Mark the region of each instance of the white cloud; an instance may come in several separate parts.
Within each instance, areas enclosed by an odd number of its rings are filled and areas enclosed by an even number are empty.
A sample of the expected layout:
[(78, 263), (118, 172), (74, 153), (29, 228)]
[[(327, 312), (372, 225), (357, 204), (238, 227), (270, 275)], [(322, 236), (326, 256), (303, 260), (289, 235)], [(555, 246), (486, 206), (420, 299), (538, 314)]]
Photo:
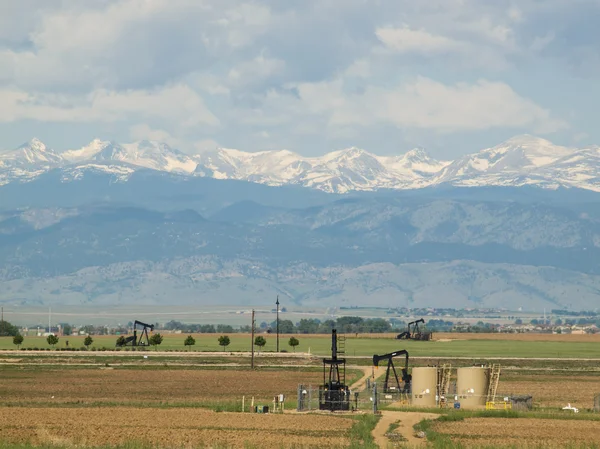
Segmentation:
[(369, 61), (365, 59), (355, 60), (344, 72), (345, 77), (369, 78), (371, 76), (371, 72), (370, 65)]
[(265, 80), (275, 75), (282, 73), (285, 67), (285, 62), (281, 60), (273, 58), (268, 58), (261, 54), (257, 57), (249, 61), (245, 61), (230, 70), (227, 77), (228, 82), (233, 85), (239, 86), (246, 85)]
[[(500, 45), (500, 46), (514, 49), (514, 31), (510, 26), (500, 23), (495, 23), (489, 16), (484, 16), (460, 25), (463, 29), (471, 32), (476, 36), (478, 36), (494, 44)], [(482, 43), (475, 41), (471, 41), (476, 45)]]
[(543, 50), (553, 41), (555, 37), (554, 33), (547, 33), (546, 35), (539, 37), (541, 36), (536, 36), (533, 41), (530, 47), (531, 49), (532, 50), (537, 52)]
[(137, 124), (130, 128), (130, 138), (136, 141), (141, 140), (150, 140), (162, 142), (166, 143), (173, 147), (179, 147), (182, 145), (182, 141), (174, 137), (168, 132), (162, 129), (155, 129), (147, 124)]
[(578, 144), (579, 144), (589, 138), (589, 136), (587, 133), (581, 132), (583, 133), (577, 133), (572, 136), (572, 141), (577, 143)]
[(475, 20), (460, 22), (460, 29), (457, 30), (445, 25), (445, 34), (437, 33), (432, 33), (423, 28), (412, 28), (405, 24), (398, 28), (392, 27), (378, 28), (375, 33), (380, 42), (384, 44), (384, 50), (375, 49), (379, 53), (390, 53), (404, 56), (417, 55), (426, 57), (431, 61), (443, 61), (448, 68), (458, 68), (465, 70), (484, 67), (489, 70), (505, 70), (510, 66), (507, 57), (518, 52), (513, 39), (512, 31), (509, 27), (495, 24), (486, 16)]
[(216, 21), (227, 31), (227, 41), (231, 46), (236, 48), (248, 46), (256, 37), (267, 32), (269, 24), (273, 18), (270, 9), (266, 6), (259, 3), (243, 3), (225, 11), (224, 17)]
[(166, 122), (175, 122), (184, 127), (203, 125), (217, 126), (220, 120), (205, 106), (201, 97), (186, 85), (174, 85), (151, 91), (147, 90), (132, 90), (121, 92), (98, 90), (84, 96), (37, 93), (29, 93), (19, 90), (0, 89), (0, 102), (4, 105), (0, 111), (0, 122), (10, 122), (27, 119), (49, 122), (114, 122), (131, 119), (132, 116), (162, 119)]
[(481, 80), (474, 84), (460, 83), (451, 87), (426, 78), (419, 78), (416, 82), (392, 93), (376, 89), (366, 95), (371, 95), (386, 107), (380, 115), (398, 125), (435, 129), (441, 131), (477, 130), (495, 128), (519, 128), (524, 129), (533, 128), (539, 132), (550, 132), (559, 130), (565, 126), (563, 122), (551, 118), (550, 113), (530, 100), (520, 96), (505, 83)]
[[(220, 59), (252, 44), (254, 40), (268, 31), (270, 21), (274, 19), (268, 6), (227, 0), (216, 3), (205, 0), (116, 0), (90, 4), (66, 2), (64, 7), (46, 12), (29, 34), (30, 46), (23, 49), (3, 49), (0, 42), (0, 72), (6, 71), (11, 74), (11, 84), (27, 89), (68, 90), (79, 89), (83, 91), (101, 88), (115, 89), (149, 87), (165, 84), (180, 76), (209, 67)], [(7, 19), (0, 18), (0, 29)]]
[(299, 98), (288, 96), (283, 106), (278, 108), (281, 117), (287, 113), (290, 118), (292, 110), (302, 110), (307, 115), (320, 114), (326, 117), (329, 125), (334, 127), (357, 126), (367, 127), (377, 124), (390, 124), (403, 128), (418, 128), (434, 130), (438, 132), (454, 132), (482, 130), (496, 128), (511, 128), (532, 129), (538, 132), (550, 132), (559, 130), (565, 127), (565, 123), (552, 117), (550, 112), (526, 98), (521, 97), (505, 83), (482, 80), (472, 84), (466, 83), (448, 85), (421, 76), (414, 81), (389, 89), (376, 86), (369, 86), (360, 94), (344, 92), (344, 84), (342, 80), (323, 83), (301, 83), (296, 86)]
[(378, 28), (375, 33), (380, 41), (386, 45), (389, 49), (399, 52), (411, 52), (426, 53), (452, 51), (456, 51), (461, 49), (462, 45), (458, 42), (443, 36), (432, 34), (422, 29), (416, 30), (410, 29), (407, 24), (400, 28), (386, 27), (388, 28)]
[(511, 6), (508, 10), (507, 13), (508, 17), (514, 22), (519, 22), (523, 21), (524, 17), (523, 18), (523, 13), (519, 8), (515, 6)]
[[(597, 90), (600, 33), (591, 18), (600, 13), (598, 0), (546, 0), (504, 0), (496, 2), (481, 0), (378, 1), (352, 0), (306, 0), (298, 3), (268, 0), (103, 0), (98, 2), (23, 0), (0, 3), (0, 132), (5, 142), (23, 141), (39, 133), (62, 135), (65, 147), (74, 132), (128, 139), (135, 135), (156, 136), (190, 149), (202, 142), (254, 149), (268, 144), (301, 149), (361, 143), (367, 147), (371, 138), (378, 144), (400, 145), (409, 133), (414, 144), (421, 137), (451, 131), (467, 141), (480, 130), (494, 129), (498, 135), (518, 127), (525, 132), (563, 128), (562, 116), (575, 124), (566, 137), (587, 131), (591, 141), (600, 139), (592, 121)], [(573, 75), (587, 80), (565, 94)], [(578, 120), (570, 119), (566, 111), (577, 111)]]
[(204, 139), (193, 143), (193, 149), (195, 153), (209, 151), (213, 151), (220, 147), (219, 143), (216, 141), (212, 139)]

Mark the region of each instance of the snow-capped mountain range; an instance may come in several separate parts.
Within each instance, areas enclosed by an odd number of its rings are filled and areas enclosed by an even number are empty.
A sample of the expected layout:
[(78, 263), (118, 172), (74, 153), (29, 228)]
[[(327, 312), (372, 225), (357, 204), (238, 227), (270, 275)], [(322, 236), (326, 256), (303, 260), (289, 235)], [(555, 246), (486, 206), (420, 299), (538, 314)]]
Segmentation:
[(275, 186), (284, 185), (297, 185), (335, 193), (384, 189), (413, 189), (444, 184), (459, 186), (510, 186), (537, 185), (544, 188), (573, 187), (600, 191), (600, 147), (571, 148), (554, 145), (547, 140), (524, 134), (497, 145), (452, 161), (439, 161), (429, 156), (423, 148), (417, 148), (398, 156), (379, 156), (355, 147), (332, 152), (320, 157), (305, 157), (286, 150), (277, 151), (247, 152), (224, 148), (191, 156), (160, 142), (144, 141), (127, 144), (96, 140), (79, 149), (56, 152), (35, 138), (13, 150), (0, 151), (0, 185), (16, 182), (27, 182), (50, 170), (61, 170), (65, 182), (78, 179), (90, 171), (108, 172), (123, 182), (136, 170), (147, 169), (187, 176), (199, 176), (241, 180)]

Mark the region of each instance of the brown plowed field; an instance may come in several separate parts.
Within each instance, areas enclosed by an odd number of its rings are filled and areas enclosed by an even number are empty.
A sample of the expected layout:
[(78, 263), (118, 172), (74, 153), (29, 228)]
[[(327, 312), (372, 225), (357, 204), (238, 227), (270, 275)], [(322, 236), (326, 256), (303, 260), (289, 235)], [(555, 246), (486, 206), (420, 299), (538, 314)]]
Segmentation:
[(103, 408), (32, 408), (11, 407), (0, 409), (0, 434), (4, 443), (29, 443), (33, 445), (59, 445), (63, 446), (80, 445), (88, 447), (123, 444), (134, 441), (159, 447), (222, 447), (243, 448), (249, 445), (263, 448), (296, 447), (312, 447), (317, 448), (346, 447), (350, 444), (346, 433), (353, 423), (352, 419), (329, 416), (234, 413), (220, 413), (194, 408), (161, 409), (116, 407), (111, 409)]
[(439, 432), (450, 436), (453, 441), (462, 443), (466, 447), (479, 447), (488, 445), (519, 447), (547, 447), (558, 448), (587, 443), (597, 443), (600, 433), (600, 422), (596, 421), (522, 418), (515, 419), (497, 418), (468, 418), (463, 421), (440, 423), (434, 424), (434, 429)]
[(524, 375), (519, 378), (511, 376), (510, 380), (501, 379), (498, 389), (499, 394), (528, 394), (532, 396), (535, 404), (544, 407), (562, 407), (570, 403), (574, 406), (581, 408), (592, 408), (594, 395), (600, 393), (600, 375), (592, 376), (562, 376), (554, 375), (550, 376), (540, 375)]
[(76, 402), (85, 404), (87, 402), (101, 402), (131, 405), (138, 403), (183, 402), (238, 402), (240, 406), (244, 394), (248, 405), (252, 395), (261, 400), (270, 399), (277, 394), (284, 394), (294, 400), (298, 384), (319, 384), (322, 380), (322, 374), (318, 372), (296, 371), (290, 370), (280, 371), (216, 370), (163, 370), (60, 369), (52, 370), (3, 371), (0, 377), (0, 403), (53, 403)]

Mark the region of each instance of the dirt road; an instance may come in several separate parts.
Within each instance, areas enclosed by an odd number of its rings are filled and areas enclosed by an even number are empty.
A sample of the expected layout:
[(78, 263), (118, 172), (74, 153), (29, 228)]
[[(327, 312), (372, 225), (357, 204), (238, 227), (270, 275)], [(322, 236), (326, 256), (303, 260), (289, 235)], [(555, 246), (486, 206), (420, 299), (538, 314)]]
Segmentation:
[[(436, 419), (440, 416), (433, 413), (411, 412), (385, 411), (381, 411), (382, 416), (380, 420), (373, 431), (373, 436), (377, 445), (382, 449), (394, 447), (420, 447), (425, 445), (426, 440), (416, 437), (413, 426), (424, 419)], [(397, 422), (400, 426), (393, 432), (400, 433), (405, 440), (394, 445), (385, 435), (390, 425)]]
[[(359, 370), (363, 370), (363, 376), (357, 381), (350, 386), (350, 390), (354, 392), (354, 391), (359, 392), (363, 391), (366, 387), (366, 383), (367, 379), (373, 375), (373, 368), (371, 367), (349, 365), (347, 368)], [(371, 381), (376, 380), (385, 373), (385, 370), (378, 370), (374, 372), (375, 376)]]

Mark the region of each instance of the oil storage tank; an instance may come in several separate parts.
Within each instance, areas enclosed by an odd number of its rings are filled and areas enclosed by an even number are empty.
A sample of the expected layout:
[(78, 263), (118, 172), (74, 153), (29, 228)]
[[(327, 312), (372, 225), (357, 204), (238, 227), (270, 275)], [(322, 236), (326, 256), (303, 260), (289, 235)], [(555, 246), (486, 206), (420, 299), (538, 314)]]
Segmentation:
[(456, 389), (457, 401), (460, 405), (460, 409), (478, 409), (485, 408), (488, 390), (490, 382), (491, 369), (488, 367), (465, 367), (457, 369), (457, 378)]
[(434, 407), (437, 405), (436, 397), (437, 393), (438, 367), (412, 367), (412, 383), (411, 404), (415, 406)]

